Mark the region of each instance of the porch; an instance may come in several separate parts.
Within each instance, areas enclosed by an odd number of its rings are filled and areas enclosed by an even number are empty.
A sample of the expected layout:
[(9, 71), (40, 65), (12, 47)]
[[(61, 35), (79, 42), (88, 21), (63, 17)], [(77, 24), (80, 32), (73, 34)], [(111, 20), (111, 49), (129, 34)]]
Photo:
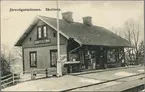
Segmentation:
[(77, 49), (72, 48), (72, 46), (74, 47), (74, 45), (69, 45), (68, 47), (67, 60), (68, 61), (78, 61), (81, 63), (73, 64), (73, 63), (68, 65), (64, 65), (64, 67), (68, 67), (67, 68), (68, 73), (84, 71), (93, 70), (99, 69), (112, 68), (118, 67), (125, 66), (125, 56), (124, 47), (116, 46), (117, 47), (106, 46), (102, 46), (86, 45), (81, 45), (83, 46), (75, 45), (75, 46)]

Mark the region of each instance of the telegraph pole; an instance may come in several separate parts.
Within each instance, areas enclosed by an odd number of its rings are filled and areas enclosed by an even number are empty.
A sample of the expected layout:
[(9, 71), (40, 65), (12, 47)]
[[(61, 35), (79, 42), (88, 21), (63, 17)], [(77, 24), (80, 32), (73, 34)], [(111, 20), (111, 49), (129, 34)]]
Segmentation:
[(62, 68), (60, 60), (60, 39), (59, 26), (59, 11), (58, 4), (58, 0), (56, 1), (57, 9), (57, 57), (58, 55), (57, 60), (57, 76), (62, 76)]

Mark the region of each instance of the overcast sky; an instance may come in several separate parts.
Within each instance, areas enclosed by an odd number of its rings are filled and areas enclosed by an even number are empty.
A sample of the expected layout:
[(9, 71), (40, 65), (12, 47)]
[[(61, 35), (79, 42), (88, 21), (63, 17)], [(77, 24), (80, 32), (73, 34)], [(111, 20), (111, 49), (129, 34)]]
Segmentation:
[[(62, 12), (71, 11), (73, 12), (73, 20), (78, 22), (82, 22), (82, 17), (86, 16), (90, 16), (92, 17), (92, 21), (94, 25), (100, 26), (104, 27), (108, 29), (114, 26), (115, 27), (121, 27), (125, 21), (131, 18), (135, 19), (136, 20), (144, 20), (144, 6), (143, 1), (59, 1), (59, 7), (61, 10), (60, 14), (60, 18), (61, 18), (61, 14)], [(45, 8), (56, 8), (56, 2), (48, 1), (1, 1), (1, 43), (6, 45), (10, 47), (13, 47), (16, 42), (24, 32), (28, 26), (32, 21), (35, 17), (36, 15), (40, 15), (52, 17), (56, 17), (56, 12), (54, 11), (45, 11)], [(43, 11), (37, 11), (39, 12), (33, 11), (29, 11), (19, 12), (21, 11), (9, 12), (10, 7), (11, 8), (17, 9), (19, 8), (23, 8), (21, 9), (28, 8), (32, 8), (39, 9), (39, 8)]]

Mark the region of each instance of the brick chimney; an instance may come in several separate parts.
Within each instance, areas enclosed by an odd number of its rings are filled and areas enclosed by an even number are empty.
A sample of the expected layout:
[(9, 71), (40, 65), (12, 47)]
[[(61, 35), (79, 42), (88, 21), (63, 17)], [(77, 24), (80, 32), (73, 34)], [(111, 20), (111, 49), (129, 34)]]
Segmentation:
[(74, 13), (67, 11), (69, 12), (66, 12), (62, 13), (62, 19), (70, 23), (73, 22), (72, 14)]
[(92, 25), (92, 17), (88, 16), (87, 17), (83, 17), (83, 23), (90, 26)]

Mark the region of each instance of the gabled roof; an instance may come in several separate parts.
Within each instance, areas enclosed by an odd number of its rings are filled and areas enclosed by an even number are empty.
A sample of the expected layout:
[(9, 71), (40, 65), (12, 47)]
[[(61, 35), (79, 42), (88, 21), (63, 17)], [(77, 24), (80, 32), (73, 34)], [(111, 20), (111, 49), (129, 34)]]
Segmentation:
[[(132, 45), (128, 42), (128, 41), (121, 37), (115, 34), (107, 29), (106, 29), (102, 27), (91, 25), (93, 26), (88, 26), (82, 23), (75, 22), (71, 23), (69, 23), (63, 20), (59, 19), (59, 26), (60, 30), (59, 30), (61, 34), (67, 38), (74, 38), (74, 40), (83, 45), (93, 45), (110, 46), (122, 46), (127, 47)], [(56, 21), (58, 20), (56, 18), (52, 18), (43, 16), (38, 16), (35, 21), (34, 20), (31, 26), (29, 26), (29, 27), (26, 31), (21, 37), (15, 45), (16, 46), (21, 46), (24, 40), (28, 34), (28, 33), (32, 31), (33, 30), (31, 30), (38, 20), (41, 20), (47, 24), (51, 27), (56, 30), (57, 25)]]

